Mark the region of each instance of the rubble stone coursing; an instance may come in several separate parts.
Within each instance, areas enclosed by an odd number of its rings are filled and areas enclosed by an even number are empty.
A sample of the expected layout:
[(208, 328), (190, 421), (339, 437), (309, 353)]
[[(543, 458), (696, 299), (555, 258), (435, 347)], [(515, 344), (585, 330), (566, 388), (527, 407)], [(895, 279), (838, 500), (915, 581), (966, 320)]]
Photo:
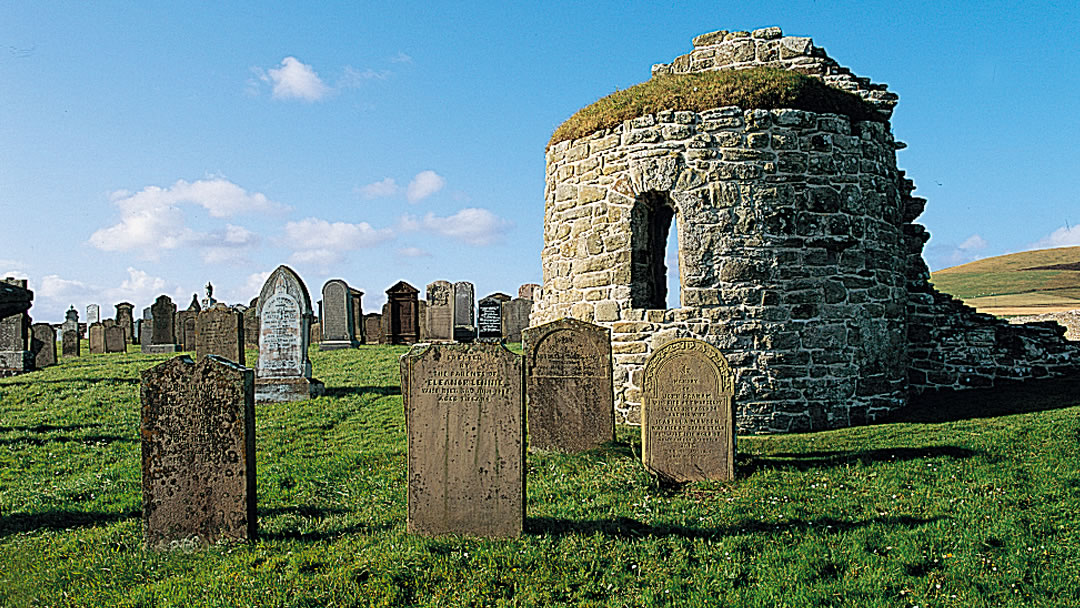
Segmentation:
[[(840, 427), (869, 422), (905, 404), (909, 395), (934, 388), (990, 386), (998, 379), (1024, 379), (1064, 373), (1080, 366), (1080, 349), (1061, 340), (1061, 332), (1045, 324), (1017, 327), (978, 313), (931, 288), (921, 250), (929, 234), (915, 221), (927, 201), (911, 195), (914, 186), (896, 166), (896, 143), (886, 123), (854, 121), (845, 116), (789, 109), (769, 110), (724, 107), (701, 112), (665, 111), (644, 115), (585, 137), (552, 145), (547, 154), (543, 288), (531, 311), (531, 326), (567, 316), (603, 325), (612, 329), (616, 412), (620, 422), (638, 424), (644, 363), (649, 354), (675, 338), (696, 337), (719, 347), (736, 373), (739, 432), (791, 432)], [(805, 38), (783, 37), (777, 27), (752, 32), (718, 32), (697, 37), (694, 52), (653, 68), (653, 74), (768, 66), (799, 70), (860, 94), (888, 115), (897, 98), (882, 86), (852, 75)], [(680, 249), (681, 308), (667, 309), (655, 304), (666, 242), (659, 242), (673, 210)]]

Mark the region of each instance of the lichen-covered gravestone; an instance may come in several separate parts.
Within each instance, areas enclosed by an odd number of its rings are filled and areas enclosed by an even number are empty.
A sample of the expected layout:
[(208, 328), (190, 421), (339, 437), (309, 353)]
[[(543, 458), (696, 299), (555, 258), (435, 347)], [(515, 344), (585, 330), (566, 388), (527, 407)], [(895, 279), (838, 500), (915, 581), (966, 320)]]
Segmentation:
[(324, 393), (323, 383), (311, 377), (312, 369), (308, 354), (311, 321), (313, 317), (309, 293), (299, 276), (289, 267), (281, 265), (270, 275), (261, 290), (258, 303), (258, 315), (260, 320), (259, 355), (256, 367), (256, 401), (260, 403), (275, 402), (287, 402), (314, 398)]
[(498, 537), (517, 536), (523, 531), (525, 504), (523, 379), (521, 358), (500, 344), (438, 344), (417, 346), (401, 358), (402, 391), (407, 425), (408, 508), (407, 531), (426, 535), (459, 534)]
[(143, 346), (143, 352), (150, 354), (172, 353), (176, 351), (176, 333), (175, 328), (176, 306), (168, 295), (160, 295), (151, 307), (151, 327), (150, 344)]
[(81, 344), (78, 332), (75, 330), (65, 330), (62, 335), (62, 355), (65, 357), (77, 357), (81, 356)]
[(530, 448), (535, 449), (574, 453), (597, 447), (614, 439), (614, 413), (610, 329), (571, 318), (564, 318), (524, 330), (524, 343)]
[(126, 333), (124, 329), (121, 325), (116, 324), (105, 327), (104, 334), (104, 351), (107, 353), (122, 353), (126, 352)]
[(50, 366), (55, 365), (57, 361), (56, 352), (56, 332), (50, 324), (46, 323), (36, 323), (31, 326), (31, 346), (30, 350), (34, 355), (34, 368), (39, 369)]
[(254, 376), (252, 371), (227, 360), (214, 356), (203, 358), (196, 363), (186, 356), (179, 356), (143, 372), (141, 387), (142, 417), (142, 474), (144, 538), (147, 547), (153, 549), (198, 548), (224, 540), (242, 541), (254, 538), (256, 531), (256, 498)]
[(426, 285), (426, 340), (433, 342), (448, 342), (453, 340), (453, 316), (454, 312), (453, 285), (447, 281), (439, 280)]
[(216, 355), (245, 366), (244, 335), (243, 317), (241, 313), (221, 303), (217, 303), (207, 309), (200, 311), (197, 317), (196, 344), (196, 356), (199, 360), (209, 355)]
[(102, 323), (93, 323), (88, 327), (89, 349), (89, 354), (101, 354), (105, 353), (105, 325)]
[(643, 381), (642, 430), (642, 459), (645, 466), (660, 477), (674, 482), (735, 479), (735, 440), (734, 375), (720, 351), (706, 342), (694, 339), (678, 339), (661, 347), (646, 361)]

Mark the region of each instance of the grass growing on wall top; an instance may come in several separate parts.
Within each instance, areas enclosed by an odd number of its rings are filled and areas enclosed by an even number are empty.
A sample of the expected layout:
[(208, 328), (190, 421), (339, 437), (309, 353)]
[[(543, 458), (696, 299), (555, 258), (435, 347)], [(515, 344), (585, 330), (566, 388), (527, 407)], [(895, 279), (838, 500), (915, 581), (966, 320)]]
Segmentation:
[(89, 355), (40, 372), (0, 380), (0, 606), (221, 607), (448, 606), (956, 606), (1080, 606), (1080, 381), (1064, 387), (1042, 384), (934, 400), (888, 424), (801, 435), (742, 437), (735, 483), (693, 483), (680, 488), (659, 487), (641, 468), (639, 429), (620, 427), (614, 444), (581, 455), (529, 454), (526, 534), (510, 540), (406, 535), (405, 425), (398, 383), (398, 358), (406, 346), (365, 346), (357, 350), (311, 351), (315, 375), (326, 383), (327, 395), (311, 401), (256, 406), (259, 540), (249, 544), (215, 546), (204, 552), (153, 553), (142, 550), (138, 374), (169, 356)]
[(659, 74), (645, 82), (607, 96), (577, 112), (555, 130), (548, 147), (560, 142), (579, 138), (603, 129), (612, 128), (627, 120), (665, 110), (690, 111), (698, 112), (726, 106), (737, 106), (744, 109), (776, 109), (787, 108), (845, 115), (855, 120), (884, 122), (888, 120), (857, 95), (831, 87), (819, 79), (786, 70), (762, 67), (735, 71), (714, 71), (679, 75)]

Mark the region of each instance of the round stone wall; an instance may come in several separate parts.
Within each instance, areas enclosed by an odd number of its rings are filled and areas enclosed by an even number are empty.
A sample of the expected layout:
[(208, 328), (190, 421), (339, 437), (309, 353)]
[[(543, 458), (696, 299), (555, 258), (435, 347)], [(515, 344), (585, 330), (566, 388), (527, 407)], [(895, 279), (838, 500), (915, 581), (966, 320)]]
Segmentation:
[[(902, 247), (902, 203), (895, 160), (896, 145), (887, 124), (799, 110), (748, 110), (725, 107), (702, 112), (668, 111), (643, 116), (583, 138), (555, 144), (548, 149), (542, 291), (531, 312), (532, 326), (566, 316), (604, 325), (612, 329), (616, 411), (621, 422), (638, 423), (643, 365), (649, 354), (673, 339), (693, 336), (719, 347), (735, 372), (739, 432), (792, 432), (863, 424), (904, 403), (906, 398), (905, 251)], [(682, 307), (669, 309), (664, 302), (664, 252), (669, 229), (677, 231)]]

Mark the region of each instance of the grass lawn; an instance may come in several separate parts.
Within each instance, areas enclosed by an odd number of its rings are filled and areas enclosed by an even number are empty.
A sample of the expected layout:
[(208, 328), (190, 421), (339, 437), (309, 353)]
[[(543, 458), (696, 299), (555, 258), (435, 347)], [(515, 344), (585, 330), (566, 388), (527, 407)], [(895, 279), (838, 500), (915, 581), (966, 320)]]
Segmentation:
[(528, 457), (528, 509), (525, 535), (511, 540), (412, 537), (405, 534), (405, 432), (396, 366), (404, 347), (376, 346), (312, 354), (316, 377), (327, 383), (327, 396), (300, 403), (257, 406), (257, 460), (260, 540), (248, 545), (218, 545), (205, 552), (155, 554), (142, 549), (138, 373), (168, 357), (137, 354), (82, 356), (46, 370), (0, 381), (0, 606), (657, 606), (1080, 606), (1080, 379), (925, 400), (888, 424), (812, 434), (739, 438), (738, 481), (660, 488), (640, 466), (638, 429), (619, 428), (617, 443), (580, 456), (537, 454)]

